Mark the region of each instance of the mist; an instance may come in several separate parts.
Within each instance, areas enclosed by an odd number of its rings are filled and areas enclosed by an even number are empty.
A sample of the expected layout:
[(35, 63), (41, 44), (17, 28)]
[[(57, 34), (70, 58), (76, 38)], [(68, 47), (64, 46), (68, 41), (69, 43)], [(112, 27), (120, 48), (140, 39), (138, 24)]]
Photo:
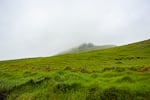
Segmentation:
[(38, 57), (51, 56), (83, 43), (91, 42), (97, 45), (111, 44), (118, 45), (122, 45), (134, 42), (145, 40), (150, 38), (150, 1), (148, 0), (0, 0), (0, 60), (13, 59), (33, 57)]

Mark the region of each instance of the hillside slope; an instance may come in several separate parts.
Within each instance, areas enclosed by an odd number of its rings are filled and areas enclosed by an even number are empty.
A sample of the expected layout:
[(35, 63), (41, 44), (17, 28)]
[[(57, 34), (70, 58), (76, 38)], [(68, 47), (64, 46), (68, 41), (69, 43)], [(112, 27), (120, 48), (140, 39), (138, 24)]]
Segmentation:
[(36, 99), (45, 100), (104, 100), (128, 100), (126, 99), (133, 100), (149, 100), (150, 96), (150, 84), (149, 86), (150, 80), (150, 40), (146, 40), (144, 41), (135, 43), (123, 46), (102, 50), (97, 50), (81, 53), (77, 53), (60, 55), (51, 57), (39, 58), (22, 59), (18, 60), (2, 61), (0, 63), (0, 99), (17, 100), (38, 100)]
[[(85, 66), (88, 68), (92, 67), (90, 68), (94, 69), (94, 68), (109, 67), (117, 65), (115, 66), (129, 67), (138, 65), (134, 63), (140, 63), (140, 67), (142, 63), (144, 67), (144, 65), (149, 65), (150, 49), (150, 40), (145, 40), (147, 41), (144, 41), (136, 43), (118, 47), (109, 49), (101, 50), (96, 50), (83, 53), (80, 53), (76, 54), (76, 53), (60, 55), (51, 57), (42, 57), (38, 58), (22, 59), (18, 60), (2, 61), (0, 63), (1, 65), (6, 66), (11, 68), (12, 66), (12, 65), (20, 69), (23, 68), (30, 68), (31, 66), (35, 68), (42, 67), (51, 67), (51, 69), (55, 68), (53, 69), (59, 68), (57, 69), (63, 68), (67, 66), (69, 66), (73, 68), (76, 67), (81, 67)], [(122, 60), (125, 60), (121, 63), (124, 63), (123, 66), (121, 65), (123, 64), (117, 64), (115, 63)], [(142, 62), (138, 62), (139, 59)]]

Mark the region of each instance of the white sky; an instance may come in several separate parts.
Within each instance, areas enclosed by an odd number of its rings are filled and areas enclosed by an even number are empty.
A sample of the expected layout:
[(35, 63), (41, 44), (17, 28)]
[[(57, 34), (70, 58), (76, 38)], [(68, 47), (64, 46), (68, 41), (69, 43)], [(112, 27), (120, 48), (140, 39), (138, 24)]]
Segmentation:
[(91, 42), (98, 45), (109, 44), (121, 45), (143, 40), (150, 38), (150, 0), (0, 0), (0, 60), (21, 58), (43, 56), (50, 56), (57, 53), (86, 42)]

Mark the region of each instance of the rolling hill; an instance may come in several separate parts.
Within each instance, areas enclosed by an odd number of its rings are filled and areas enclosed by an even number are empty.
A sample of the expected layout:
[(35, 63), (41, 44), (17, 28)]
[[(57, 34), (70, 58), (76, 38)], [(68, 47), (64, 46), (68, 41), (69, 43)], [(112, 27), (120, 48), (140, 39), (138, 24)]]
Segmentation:
[(5, 61), (0, 61), (0, 99), (3, 100), (7, 99), (8, 100), (69, 100), (128, 100), (149, 100), (150, 96), (150, 84), (149, 86), (150, 80), (150, 39), (147, 40), (123, 46), (106, 49), (100, 50), (96, 50), (79, 53), (71, 53), (49, 57), (44, 57), (25, 59)]

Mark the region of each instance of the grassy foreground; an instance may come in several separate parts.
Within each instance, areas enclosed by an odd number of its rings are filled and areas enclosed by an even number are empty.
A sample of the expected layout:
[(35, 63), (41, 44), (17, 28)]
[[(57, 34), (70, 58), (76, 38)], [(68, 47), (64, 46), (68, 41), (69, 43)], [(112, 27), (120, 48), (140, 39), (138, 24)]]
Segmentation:
[(117, 47), (109, 49), (92, 51), (83, 53), (71, 54), (60, 55), (51, 57), (39, 58), (22, 59), (18, 60), (2, 61), (0, 63), (0, 100), (60, 100), (150, 100), (150, 40), (146, 40), (138, 43), (130, 44), (125, 46)]

